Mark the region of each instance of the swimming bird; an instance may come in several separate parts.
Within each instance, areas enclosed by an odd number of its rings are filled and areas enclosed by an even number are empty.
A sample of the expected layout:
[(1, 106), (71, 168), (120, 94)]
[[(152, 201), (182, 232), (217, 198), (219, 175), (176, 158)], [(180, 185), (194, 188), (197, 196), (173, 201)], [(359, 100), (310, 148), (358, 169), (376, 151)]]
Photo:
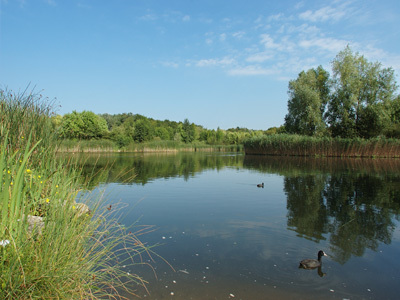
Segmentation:
[(257, 187), (261, 187), (264, 188), (264, 183), (260, 183), (262, 184), (257, 184)]
[(321, 266), (322, 262), (321, 263), (321, 258), (322, 256), (326, 256), (328, 255), (323, 252), (325, 251), (320, 250), (318, 253), (318, 259), (305, 259), (300, 262), (299, 268), (310, 269), (314, 269)]

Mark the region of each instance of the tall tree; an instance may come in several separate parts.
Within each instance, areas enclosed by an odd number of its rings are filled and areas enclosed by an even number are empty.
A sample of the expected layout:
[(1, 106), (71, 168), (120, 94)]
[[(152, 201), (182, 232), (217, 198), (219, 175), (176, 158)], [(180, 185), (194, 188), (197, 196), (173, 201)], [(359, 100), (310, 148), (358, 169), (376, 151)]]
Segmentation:
[(195, 139), (196, 129), (194, 124), (189, 122), (189, 120), (187, 119), (185, 119), (182, 125), (182, 132), (181, 130), (182, 141), (186, 143), (190, 143), (194, 141)]
[(380, 135), (388, 124), (390, 120), (390, 102), (394, 100), (397, 87), (393, 69), (389, 68), (383, 68), (379, 62), (371, 63), (365, 58), (357, 53), (354, 54), (348, 45), (344, 50), (340, 52), (332, 62), (334, 92), (328, 106), (328, 110), (326, 114), (326, 118), (333, 136), (350, 137), (361, 137), (368, 138)]
[(326, 105), (329, 99), (330, 88), (329, 87), (329, 73), (320, 66), (316, 69), (311, 69), (306, 72), (303, 71), (299, 74), (297, 79), (289, 82), (289, 90), (288, 113), (285, 117), (285, 127), (287, 132), (305, 135), (323, 135), (325, 128), (323, 117)]

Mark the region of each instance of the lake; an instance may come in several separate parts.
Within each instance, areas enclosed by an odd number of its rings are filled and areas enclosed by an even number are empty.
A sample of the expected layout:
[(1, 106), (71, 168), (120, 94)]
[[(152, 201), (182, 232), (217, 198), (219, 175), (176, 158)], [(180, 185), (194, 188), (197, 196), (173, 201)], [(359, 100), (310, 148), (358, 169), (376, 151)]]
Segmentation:
[[(87, 156), (85, 170), (97, 174), (91, 183), (94, 190), (105, 190), (108, 204), (125, 203), (120, 222), (125, 225), (139, 224), (154, 225), (156, 230), (141, 237), (141, 241), (150, 244), (160, 244), (153, 250), (170, 264), (157, 257), (151, 263), (155, 271), (144, 267), (126, 271), (138, 273), (148, 281), (148, 293), (139, 287), (138, 295), (147, 299), (356, 299), (398, 299), (400, 291), (400, 232), (399, 225), (400, 203), (400, 160), (307, 158), (251, 156), (241, 154), (209, 153), (141, 154), (115, 153)], [(306, 258), (316, 258), (320, 248), (330, 256), (322, 258), (323, 263), (320, 269), (309, 270), (299, 269), (299, 262)], [(96, 168), (113, 165), (107, 172), (95, 173)], [(256, 187), (263, 182), (265, 187)]]

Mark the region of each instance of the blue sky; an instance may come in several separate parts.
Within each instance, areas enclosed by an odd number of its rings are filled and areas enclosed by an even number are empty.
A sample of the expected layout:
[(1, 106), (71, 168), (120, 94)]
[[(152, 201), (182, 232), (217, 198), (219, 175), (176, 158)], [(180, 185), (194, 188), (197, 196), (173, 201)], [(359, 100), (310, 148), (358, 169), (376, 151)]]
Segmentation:
[(15, 90), (24, 90), (29, 83), (51, 99), (56, 98), (59, 114), (87, 110), (97, 113), (115, 113), (131, 112), (162, 120), (182, 121), (186, 119), (210, 129), (240, 127), (263, 129), (282, 125), (287, 111), (287, 93), (288, 81), (296, 78), (299, 72), (321, 65), (330, 71), (330, 62), (347, 44), (371, 61), (379, 61), (386, 67), (392, 67), (400, 75), (400, 1), (396, 0), (277, 1), (257, 0), (117, 0), (113, 1), (93, 0), (0, 0), (0, 87)]

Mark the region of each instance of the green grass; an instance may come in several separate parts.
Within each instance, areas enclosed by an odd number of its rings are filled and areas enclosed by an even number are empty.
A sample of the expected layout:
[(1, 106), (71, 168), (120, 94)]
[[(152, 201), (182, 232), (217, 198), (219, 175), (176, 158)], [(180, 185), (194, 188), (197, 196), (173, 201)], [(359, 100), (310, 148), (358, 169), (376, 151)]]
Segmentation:
[(176, 152), (180, 151), (193, 152), (197, 151), (220, 152), (239, 152), (243, 151), (243, 145), (209, 145), (203, 142), (196, 142), (187, 144), (180, 142), (169, 140), (157, 140), (140, 143), (132, 143), (124, 147), (120, 148), (113, 141), (105, 139), (97, 140), (70, 140), (66, 139), (59, 142), (58, 151), (61, 152)]
[(379, 138), (366, 140), (358, 138), (356, 139), (331, 138), (325, 137), (321, 138), (305, 136), (284, 134), (276, 134), (278, 135), (259, 136), (248, 139), (244, 142), (245, 154), (252, 154), (273, 155), (296, 156), (314, 156), (337, 157), (389, 157), (391, 158), (400, 157), (400, 140), (396, 139)]
[[(47, 133), (51, 132), (50, 110), (39, 106), (36, 96), (21, 94), (15, 97), (11, 92), (0, 91), (0, 115), (2, 119), (0, 126), (0, 242), (0, 299), (116, 299), (121, 291), (130, 299), (135, 296), (135, 290), (140, 286), (145, 286), (146, 282), (132, 271), (128, 274), (124, 267), (132, 269), (139, 264), (149, 264), (143, 260), (155, 255), (150, 246), (145, 246), (138, 238), (151, 230), (151, 227), (139, 226), (127, 229), (120, 225), (115, 217), (117, 206), (113, 205), (113, 210), (107, 210), (98, 196), (92, 197), (85, 190), (86, 184), (82, 182), (80, 171), (75, 163), (55, 159), (55, 138)], [(41, 231), (37, 228), (29, 229), (28, 216), (40, 216), (45, 223)], [(90, 206), (91, 212), (81, 214), (80, 205), (76, 203), (77, 195), (87, 195), (78, 202), (85, 202)]]

